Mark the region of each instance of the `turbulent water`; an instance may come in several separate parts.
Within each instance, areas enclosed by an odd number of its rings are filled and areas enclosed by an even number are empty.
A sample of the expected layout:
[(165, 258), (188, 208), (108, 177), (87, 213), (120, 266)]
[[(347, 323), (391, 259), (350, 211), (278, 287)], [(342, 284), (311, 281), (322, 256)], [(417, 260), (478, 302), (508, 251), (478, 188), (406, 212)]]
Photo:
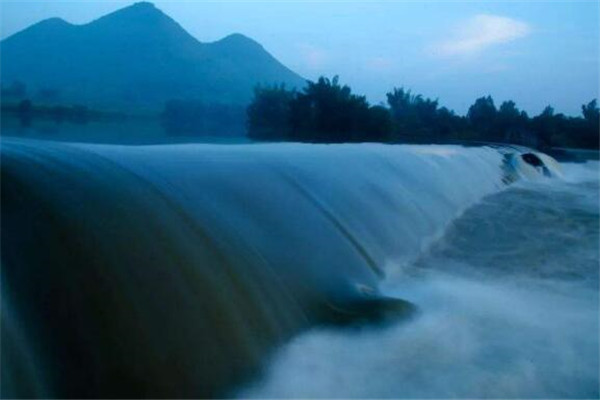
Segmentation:
[(563, 165), (564, 178), (520, 183), (502, 192), (487, 197), (450, 224), (445, 234), (414, 263), (390, 263), (387, 267), (395, 273), (386, 281), (384, 291), (393, 296), (402, 296), (421, 306), (422, 315), (413, 320), (384, 328), (364, 328), (351, 331), (316, 329), (297, 338), (274, 357), (266, 379), (243, 390), (241, 397), (286, 397), (499, 398), (598, 398), (598, 341), (598, 273), (599, 259), (598, 162), (580, 165)]
[(126, 146), (63, 144), (11, 139), (2, 142), (2, 397), (212, 397), (444, 397), (598, 397), (598, 163), (558, 165), (542, 155), (552, 177), (522, 162), (519, 149), (465, 148), (459, 146), (311, 145), (206, 145)]

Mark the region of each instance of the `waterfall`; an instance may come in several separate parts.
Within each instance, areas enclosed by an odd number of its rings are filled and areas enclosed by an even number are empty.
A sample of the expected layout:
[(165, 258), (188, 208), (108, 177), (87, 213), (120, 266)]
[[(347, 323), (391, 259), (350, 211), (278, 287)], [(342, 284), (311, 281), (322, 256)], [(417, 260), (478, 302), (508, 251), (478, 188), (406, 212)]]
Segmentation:
[(5, 138), (2, 142), (2, 397), (211, 397), (225, 395), (230, 386), (255, 375), (268, 352), (298, 332), (314, 324), (343, 324), (392, 316), (405, 317), (418, 310), (418, 304), (384, 296), (378, 286), (391, 272), (390, 266), (409, 262), (444, 232), (449, 223), (482, 198), (505, 188), (507, 148), (444, 146), (270, 144), (266, 145), (184, 145), (128, 146), (55, 143)]

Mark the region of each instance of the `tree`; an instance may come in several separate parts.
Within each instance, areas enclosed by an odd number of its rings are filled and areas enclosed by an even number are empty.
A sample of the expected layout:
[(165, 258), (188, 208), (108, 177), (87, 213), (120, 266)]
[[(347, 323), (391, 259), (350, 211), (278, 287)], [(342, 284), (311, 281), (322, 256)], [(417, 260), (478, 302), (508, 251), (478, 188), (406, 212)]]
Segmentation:
[(525, 111), (519, 110), (514, 101), (503, 101), (497, 109), (491, 96), (480, 97), (470, 106), (466, 116), (459, 116), (445, 107), (439, 107), (439, 102), (411, 92), (403, 88), (395, 88), (387, 94), (387, 105), (370, 106), (365, 97), (354, 94), (347, 85), (341, 85), (337, 76), (332, 79), (321, 77), (315, 82), (309, 82), (301, 92), (289, 91), (282, 86), (257, 88), (252, 104), (247, 109), (249, 134), (251, 138), (266, 140), (285, 140), (334, 143), (338, 142), (393, 141), (413, 141), (424, 143), (473, 140), (512, 143), (543, 149), (551, 147), (572, 147), (599, 148), (599, 110), (596, 99), (582, 106), (583, 117), (567, 117), (562, 114), (556, 114), (551, 106), (546, 107), (537, 117), (530, 118)]
[(389, 112), (385, 107), (377, 106), (371, 107), (365, 97), (353, 94), (348, 86), (340, 84), (337, 76), (332, 79), (321, 77), (315, 82), (309, 82), (302, 92), (288, 91), (282, 86), (263, 88), (256, 88), (253, 100), (247, 110), (248, 122), (248, 133), (251, 138), (262, 140), (289, 140), (305, 142), (324, 142), (328, 143), (345, 142), (390, 141), (391, 123)]
[(511, 123), (518, 123), (521, 117), (521, 112), (517, 109), (515, 101), (504, 101), (500, 106), (498, 110), (497, 116), (499, 120), (504, 121)]
[(386, 107), (380, 106), (372, 106), (369, 110), (369, 119), (367, 123), (367, 132), (370, 139), (373, 140), (389, 141), (393, 126), (391, 116), (389, 111)]
[(514, 101), (504, 101), (500, 106), (497, 113), (493, 130), (497, 135), (498, 140), (502, 141), (511, 142), (528, 145), (537, 144), (537, 136), (526, 127), (529, 119), (527, 113), (518, 109)]
[(467, 114), (467, 118), (470, 124), (476, 131), (482, 139), (489, 140), (498, 140), (499, 136), (493, 129), (495, 124), (497, 111), (493, 100), (491, 96), (477, 98), (474, 104), (470, 106)]
[(465, 127), (464, 118), (459, 117), (452, 111), (445, 107), (440, 107), (437, 112), (437, 119), (436, 123), (439, 137), (444, 140), (453, 139), (458, 139), (460, 135), (464, 135), (466, 130)]
[(597, 100), (594, 99), (586, 105), (582, 105), (582, 112), (585, 122), (584, 131), (581, 140), (583, 146), (591, 148), (600, 148), (600, 111), (597, 104)]
[[(387, 93), (387, 100), (394, 123), (396, 135), (400, 138), (405, 137), (436, 137), (441, 135), (442, 128), (438, 124), (438, 100), (432, 100), (421, 95), (413, 95), (410, 90), (406, 90), (403, 88), (394, 88), (392, 92)], [(449, 116), (446, 112), (443, 112), (445, 118)]]
[(546, 106), (542, 112), (532, 120), (531, 124), (533, 128), (537, 133), (542, 143), (542, 147), (551, 147), (557, 140), (558, 127), (559, 117), (555, 116), (554, 108), (550, 106)]
[(295, 96), (295, 92), (286, 90), (284, 85), (279, 86), (265, 87), (256, 87), (254, 91), (254, 97), (250, 105), (247, 109), (247, 125), (249, 137), (260, 140), (278, 140), (285, 139), (289, 136), (290, 126), (290, 113), (291, 103)]
[(600, 111), (597, 104), (597, 99), (594, 99), (586, 105), (582, 105), (582, 113), (585, 120), (591, 124), (598, 124), (600, 117)]
[[(348, 86), (339, 84), (339, 80), (337, 76), (332, 79), (320, 77), (317, 82), (309, 82), (306, 88), (295, 96), (291, 103), (290, 111), (291, 137), (294, 140), (313, 142), (349, 142), (382, 141), (389, 140), (389, 126), (382, 115), (383, 110), (377, 107), (371, 108), (365, 97), (352, 94), (351, 90)], [(374, 129), (374, 121), (381, 121), (382, 125)]]
[(403, 88), (394, 88), (392, 92), (387, 93), (387, 102), (390, 108), (390, 111), (393, 119), (400, 128), (415, 125), (416, 114), (414, 110), (413, 104), (415, 100), (415, 96), (411, 95), (411, 91)]

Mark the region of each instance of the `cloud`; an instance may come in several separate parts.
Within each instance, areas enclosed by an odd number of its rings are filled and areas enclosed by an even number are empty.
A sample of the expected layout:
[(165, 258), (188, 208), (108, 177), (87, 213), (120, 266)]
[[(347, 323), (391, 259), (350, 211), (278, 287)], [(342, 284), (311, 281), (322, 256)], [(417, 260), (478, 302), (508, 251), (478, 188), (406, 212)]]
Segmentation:
[(436, 44), (432, 49), (434, 54), (444, 56), (465, 56), (479, 53), (493, 46), (513, 41), (520, 38), (526, 37), (531, 32), (531, 28), (527, 23), (506, 17), (486, 14), (479, 14), (466, 21), (464, 25), (457, 29), (449, 39)]

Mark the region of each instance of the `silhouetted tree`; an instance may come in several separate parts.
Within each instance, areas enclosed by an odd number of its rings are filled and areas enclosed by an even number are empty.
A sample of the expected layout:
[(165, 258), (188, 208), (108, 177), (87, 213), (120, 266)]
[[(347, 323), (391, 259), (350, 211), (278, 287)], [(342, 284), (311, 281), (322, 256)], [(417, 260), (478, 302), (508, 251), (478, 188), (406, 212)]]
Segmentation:
[(295, 92), (286, 90), (284, 85), (269, 87), (257, 87), (254, 91), (254, 97), (251, 103), (247, 109), (247, 124), (249, 137), (260, 140), (280, 140), (285, 139), (289, 136), (290, 126), (290, 113), (291, 103), (295, 96)]
[(583, 117), (567, 117), (562, 114), (555, 114), (554, 109), (548, 105), (538, 117), (530, 118), (525, 111), (519, 110), (513, 100), (504, 101), (497, 110), (491, 95), (478, 98), (463, 117), (444, 107), (439, 107), (438, 100), (432, 100), (402, 88), (395, 88), (387, 94), (388, 109), (384, 106), (370, 107), (364, 96), (355, 96), (347, 85), (340, 85), (337, 76), (330, 80), (321, 76), (317, 82), (309, 82), (307, 87), (300, 93), (288, 91), (283, 87), (257, 88), (254, 99), (248, 110), (248, 132), (251, 137), (264, 140), (289, 140), (315, 142), (412, 141), (427, 143), (470, 140), (512, 143), (545, 149), (551, 147), (574, 147), (599, 148), (599, 111), (596, 99), (582, 106)]
[(496, 141), (499, 139), (499, 135), (495, 131), (496, 116), (497, 112), (494, 102), (491, 96), (477, 98), (474, 104), (470, 106), (467, 115), (467, 119), (474, 130), (477, 131), (482, 139)]
[(587, 104), (582, 106), (582, 112), (585, 122), (585, 131), (583, 135), (582, 141), (583, 147), (591, 147), (596, 148), (600, 147), (599, 140), (600, 142), (600, 112), (596, 98)]
[(550, 147), (557, 140), (556, 136), (558, 133), (559, 121), (563, 116), (555, 116), (553, 107), (547, 106), (540, 114), (532, 119), (531, 124), (532, 127), (539, 137), (543, 147)]
[(499, 126), (503, 126), (508, 127), (523, 124), (526, 120), (528, 118), (526, 114), (518, 110), (514, 101), (504, 101), (500, 106), (497, 113), (497, 122)]
[(367, 123), (367, 127), (366, 132), (368, 132), (369, 138), (374, 141), (389, 141), (391, 138), (391, 133), (393, 129), (393, 122), (389, 110), (383, 106), (372, 106), (369, 110), (369, 119)]
[(582, 105), (582, 113), (583, 115), (585, 120), (589, 122), (594, 124), (598, 124), (600, 117), (599, 112), (600, 114), (599, 108), (597, 104), (597, 99), (594, 99), (586, 105)]
[(387, 93), (387, 99), (394, 124), (395, 140), (400, 141), (416, 141), (420, 142), (443, 141), (469, 137), (469, 132), (464, 119), (445, 107), (439, 108), (439, 102), (419, 95), (413, 95), (410, 90), (402, 88), (396, 88), (391, 92)]
[(452, 111), (445, 107), (438, 108), (436, 119), (436, 124), (439, 138), (445, 140), (458, 139), (460, 135), (465, 135), (466, 130), (466, 124), (464, 118), (459, 117)]
[(297, 94), (291, 104), (291, 135), (296, 140), (315, 142), (352, 142), (374, 140), (372, 141), (384, 140), (384, 138), (372, 136), (368, 132), (370, 123), (369, 118), (369, 105), (364, 96), (357, 96), (351, 93), (351, 89), (347, 85), (341, 86), (337, 76), (331, 80), (321, 76), (317, 82), (309, 82), (306, 88), (301, 92)]
[(388, 109), (379, 106), (371, 107), (364, 96), (353, 95), (349, 86), (339, 84), (338, 76), (331, 79), (320, 77), (317, 82), (309, 82), (302, 92), (288, 91), (283, 87), (257, 88), (254, 98), (248, 109), (248, 132), (250, 137), (263, 140), (288, 140), (308, 142), (324, 142), (328, 143), (345, 142), (386, 141), (390, 139), (391, 124)]
[(437, 101), (433, 101), (429, 99), (425, 99), (420, 95), (412, 95), (410, 90), (406, 90), (403, 88), (394, 88), (392, 92), (387, 93), (387, 100), (394, 123), (395, 133), (397, 138), (419, 136), (425, 136), (431, 133), (432, 122), (434, 121), (437, 108)]
[(494, 127), (492, 129), (497, 141), (513, 143), (536, 147), (539, 145), (539, 138), (537, 134), (528, 128), (529, 117), (526, 112), (518, 109), (514, 101), (504, 101), (500, 106), (496, 114)]

